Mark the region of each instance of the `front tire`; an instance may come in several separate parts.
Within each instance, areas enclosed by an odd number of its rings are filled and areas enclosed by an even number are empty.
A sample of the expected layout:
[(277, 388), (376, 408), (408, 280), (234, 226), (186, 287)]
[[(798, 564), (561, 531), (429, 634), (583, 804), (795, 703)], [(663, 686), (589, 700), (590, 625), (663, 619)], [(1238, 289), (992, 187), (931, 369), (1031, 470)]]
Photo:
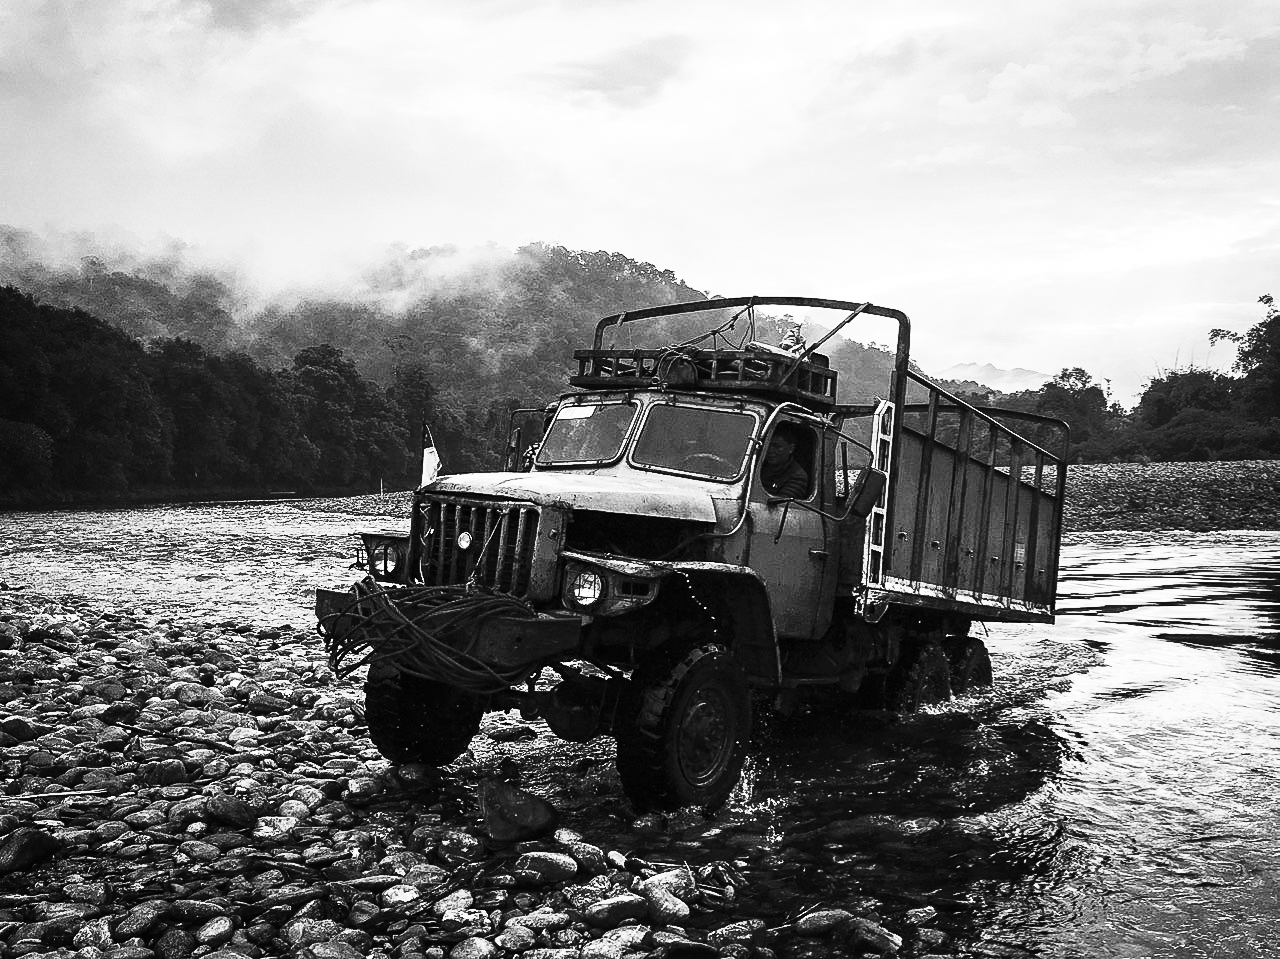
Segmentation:
[(365, 716), (371, 739), (383, 756), (395, 763), (421, 763), (432, 766), (447, 765), (463, 753), (479, 729), (484, 710), (482, 699), (441, 683), (405, 674), (386, 664), (370, 665), (365, 685)]
[(724, 803), (739, 780), (750, 742), (752, 722), (751, 697), (745, 679), (726, 648), (717, 643), (697, 646), (672, 666), (641, 665), (633, 676), (626, 717), (627, 725), (617, 733), (617, 766), (626, 796), (639, 808), (674, 809), (689, 805), (713, 810)]

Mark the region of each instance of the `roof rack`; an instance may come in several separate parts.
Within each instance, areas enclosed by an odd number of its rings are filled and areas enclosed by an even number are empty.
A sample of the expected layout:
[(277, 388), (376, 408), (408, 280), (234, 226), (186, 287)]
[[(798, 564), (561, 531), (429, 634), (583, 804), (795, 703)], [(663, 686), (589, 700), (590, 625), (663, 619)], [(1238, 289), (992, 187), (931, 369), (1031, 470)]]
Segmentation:
[(827, 356), (811, 353), (802, 360), (795, 353), (752, 342), (744, 349), (592, 349), (575, 351), (574, 358), (578, 363), (578, 373), (569, 378), (573, 387), (601, 389), (658, 389), (675, 387), (715, 392), (756, 393), (827, 408), (835, 405), (837, 372), (830, 370)]
[[(750, 296), (729, 298), (716, 297), (703, 300), (643, 308), (603, 317), (597, 324), (592, 349), (574, 351), (580, 369), (568, 379), (574, 387), (602, 389), (639, 389), (684, 388), (731, 393), (754, 393), (801, 402), (826, 411), (835, 405), (837, 373), (829, 368), (828, 358), (815, 351), (863, 312), (896, 320), (898, 327), (894, 394), (898, 402), (903, 402), (909, 352), (909, 320), (904, 312), (861, 302), (808, 297)], [(751, 341), (740, 349), (699, 349), (695, 341), (660, 349), (605, 349), (603, 341), (607, 328), (638, 320), (703, 312), (741, 310), (729, 322), (710, 332), (711, 337), (732, 326), (737, 317), (759, 306), (784, 306), (841, 310), (848, 314), (820, 339), (797, 353)]]

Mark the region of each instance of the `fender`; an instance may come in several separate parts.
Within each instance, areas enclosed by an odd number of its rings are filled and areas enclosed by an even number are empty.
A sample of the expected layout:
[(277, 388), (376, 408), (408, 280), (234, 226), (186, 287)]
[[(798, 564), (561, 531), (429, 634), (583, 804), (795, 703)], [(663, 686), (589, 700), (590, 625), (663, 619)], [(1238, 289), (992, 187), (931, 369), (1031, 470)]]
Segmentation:
[[(732, 639), (733, 654), (744, 671), (754, 683), (775, 686), (780, 682), (780, 656), (767, 589), (763, 579), (749, 567), (722, 563), (677, 561), (673, 562), (639, 560), (604, 554), (566, 550), (560, 555), (568, 561), (599, 569), (615, 582), (620, 579), (655, 583), (669, 589), (675, 580), (681, 580), (713, 619), (727, 625)], [(639, 602), (632, 600), (626, 608), (633, 609), (656, 598), (656, 589)], [(619, 604), (609, 606), (607, 615), (625, 612)]]
[(719, 621), (728, 623), (733, 639), (732, 649), (735, 659), (753, 683), (776, 688), (780, 682), (780, 656), (767, 588), (762, 578), (753, 570), (747, 567), (711, 562), (674, 562), (667, 565), (674, 574), (683, 576), (696, 599), (707, 607), (709, 613)]

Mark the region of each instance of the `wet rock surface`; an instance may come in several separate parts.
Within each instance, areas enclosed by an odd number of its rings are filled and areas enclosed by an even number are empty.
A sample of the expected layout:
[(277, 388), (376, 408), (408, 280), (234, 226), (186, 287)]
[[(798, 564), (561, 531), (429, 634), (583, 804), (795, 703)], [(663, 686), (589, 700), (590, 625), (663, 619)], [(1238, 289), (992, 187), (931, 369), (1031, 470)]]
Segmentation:
[[(741, 876), (729, 862), (698, 866), (643, 861), (605, 835), (587, 835), (570, 828), (574, 808), (591, 807), (590, 822), (616, 822), (628, 836), (668, 828), (658, 816), (637, 820), (607, 773), (587, 761), (560, 771), (557, 807), (521, 784), (522, 768), (510, 755), (481, 759), (472, 751), (445, 771), (387, 764), (366, 740), (358, 685), (334, 680), (312, 635), (286, 625), (264, 628), (235, 622), (183, 623), (144, 609), (104, 609), (90, 601), (0, 591), (0, 629), (12, 640), (0, 655), (0, 955), (178, 959), (207, 956), (388, 957), (569, 959), (642, 956), (925, 955), (928, 938), (904, 920), (886, 923), (867, 900), (773, 925), (734, 912)], [(519, 725), (500, 713), (485, 725), (505, 745)]]

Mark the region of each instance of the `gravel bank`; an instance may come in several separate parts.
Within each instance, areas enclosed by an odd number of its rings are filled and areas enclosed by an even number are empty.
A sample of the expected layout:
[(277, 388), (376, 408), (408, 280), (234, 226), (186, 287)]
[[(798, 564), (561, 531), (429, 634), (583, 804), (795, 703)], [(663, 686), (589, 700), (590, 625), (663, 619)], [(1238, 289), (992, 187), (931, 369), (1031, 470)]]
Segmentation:
[(1174, 463), (1083, 465), (1069, 467), (1065, 525), (1068, 532), (1171, 529), (1199, 531), (1224, 530), (1280, 529), (1280, 460), (1209, 463)]
[[(234, 622), (179, 622), (160, 612), (8, 590), (0, 601), (0, 956), (71, 956), (120, 959), (261, 956), (324, 957), (607, 959), (648, 956), (919, 955), (948, 950), (928, 908), (901, 915), (865, 899), (849, 909), (818, 909), (772, 929), (734, 912), (740, 877), (729, 862), (692, 871), (675, 863), (644, 862), (627, 853), (646, 832), (674, 833), (692, 844), (713, 824), (694, 818), (636, 817), (624, 802), (610, 764), (589, 759), (548, 773), (535, 727), (505, 716), (489, 717), (473, 751), (440, 776), (420, 767), (390, 767), (368, 743), (357, 686), (333, 678), (313, 633)], [(1069, 472), (1068, 530), (1280, 528), (1280, 461), (1251, 463), (1080, 466)], [(354, 514), (408, 518), (408, 493), (326, 501), (323, 506)], [(574, 830), (576, 808), (611, 827), (597, 836)]]
[[(357, 686), (334, 679), (313, 635), (236, 623), (182, 623), (139, 609), (105, 610), (90, 602), (0, 592), (0, 956), (75, 956), (87, 959), (296, 956), (311, 959), (382, 957), (573, 959), (719, 956), (769, 959), (776, 955), (916, 954), (947, 942), (928, 908), (886, 922), (877, 903), (812, 911), (774, 929), (733, 912), (740, 875), (730, 862), (697, 868), (639, 860), (623, 851), (647, 832), (667, 830), (694, 844), (715, 823), (699, 817), (636, 817), (623, 802), (611, 764), (586, 760), (553, 772), (558, 809), (519, 785), (525, 772), (546, 776), (534, 727), (506, 716), (489, 717), (474, 749), (443, 774), (417, 766), (390, 767), (368, 743)], [(611, 823), (608, 836), (586, 836), (564, 827), (586, 805), (593, 821)]]

